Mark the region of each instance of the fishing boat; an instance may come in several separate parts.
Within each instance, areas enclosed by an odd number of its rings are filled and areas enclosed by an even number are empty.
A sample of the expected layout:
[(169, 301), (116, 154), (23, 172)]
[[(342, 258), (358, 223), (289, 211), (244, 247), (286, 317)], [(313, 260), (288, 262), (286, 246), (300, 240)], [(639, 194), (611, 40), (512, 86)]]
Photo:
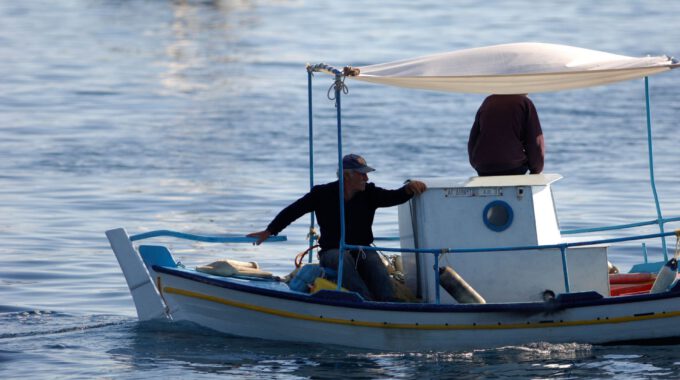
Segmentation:
[[(453, 351), (541, 342), (559, 343), (574, 342), (594, 344), (680, 342), (680, 284), (676, 280), (678, 251), (667, 248), (666, 239), (678, 239), (675, 231), (666, 231), (665, 225), (680, 219), (663, 217), (654, 183), (648, 77), (680, 67), (678, 61), (667, 56), (632, 57), (561, 45), (537, 43), (516, 43), (462, 50), (370, 66), (337, 68), (326, 64), (307, 65), (309, 99), (310, 187), (313, 183), (312, 82), (315, 72), (330, 74), (332, 99), (337, 113), (338, 167), (342, 172), (342, 98), (352, 80), (427, 90), (487, 94), (520, 94), (569, 90), (630, 80), (645, 80), (650, 177), (658, 218), (624, 225), (565, 231), (560, 229), (551, 189), (562, 176), (555, 174), (473, 177), (463, 182), (448, 178), (423, 178), (429, 189), (398, 208), (399, 247), (348, 245), (341, 229), (340, 250), (374, 250), (395, 255), (395, 277), (413, 297), (403, 302), (375, 302), (343, 289), (341, 281), (309, 290), (292, 285), (311, 264), (306, 264), (290, 282), (261, 272), (256, 265), (224, 261), (192, 269), (179, 264), (166, 246), (143, 243), (160, 236), (217, 243), (253, 243), (252, 237), (191, 234), (164, 230), (129, 235), (123, 227), (105, 232), (128, 284), (140, 320), (188, 321), (227, 334), (253, 338), (338, 345), (389, 351)], [(630, 273), (613, 274), (607, 253), (611, 245), (632, 241), (655, 242), (662, 246), (664, 261), (635, 265)], [(595, 238), (590, 234), (645, 225), (658, 225), (659, 233), (610, 238)], [(316, 241), (314, 215), (310, 215), (310, 250)], [(265, 248), (286, 240), (285, 236), (272, 236)], [(504, 271), (489, 271), (498, 263), (503, 263)], [(441, 276), (455, 271), (457, 281)], [(342, 219), (344, 202), (338, 202)], [(461, 297), (461, 293), (480, 297)]]

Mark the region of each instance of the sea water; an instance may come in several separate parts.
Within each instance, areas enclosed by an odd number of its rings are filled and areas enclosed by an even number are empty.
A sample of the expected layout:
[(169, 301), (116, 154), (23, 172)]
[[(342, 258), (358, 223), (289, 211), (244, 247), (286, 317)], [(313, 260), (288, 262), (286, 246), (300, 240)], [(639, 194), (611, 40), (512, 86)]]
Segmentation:
[[(125, 281), (103, 233), (108, 229), (124, 226), (131, 234), (160, 229), (211, 234), (230, 233), (243, 234), (263, 229), (279, 210), (308, 190), (307, 62), (358, 66), (492, 44), (529, 41), (558, 43), (635, 56), (680, 53), (680, 3), (664, 1), (591, 2), (480, 1), (308, 1), (32, 0), (0, 1), (0, 378), (395, 378), (677, 378), (680, 374), (678, 346), (600, 346), (540, 343), (465, 352), (394, 353), (231, 337), (195, 327), (139, 323)], [(657, 218), (648, 177), (644, 82), (638, 80), (599, 88), (531, 95), (540, 113), (547, 146), (546, 172), (565, 176), (553, 186), (562, 229), (620, 224)], [(445, 176), (464, 179), (474, 174), (465, 156), (468, 131), (483, 96), (429, 92), (377, 86), (348, 80), (349, 93), (343, 97), (345, 152), (361, 153), (376, 170), (370, 179), (383, 187), (396, 187), (409, 178)], [(678, 74), (673, 72), (650, 78), (657, 188), (664, 216), (680, 216), (678, 181)], [(262, 267), (279, 275), (292, 270), (294, 256), (306, 246), (307, 217), (285, 229), (290, 243), (257, 247), (164, 241), (189, 268), (218, 259), (257, 260)], [(317, 73), (314, 78), (315, 144), (315, 183), (334, 180), (336, 154), (335, 106), (326, 96), (332, 78)], [(610, 251), (610, 260), (624, 270), (643, 260), (639, 241)], [(374, 228), (378, 236), (396, 236), (396, 209), (379, 210)], [(650, 261), (662, 261), (659, 240), (647, 241)]]

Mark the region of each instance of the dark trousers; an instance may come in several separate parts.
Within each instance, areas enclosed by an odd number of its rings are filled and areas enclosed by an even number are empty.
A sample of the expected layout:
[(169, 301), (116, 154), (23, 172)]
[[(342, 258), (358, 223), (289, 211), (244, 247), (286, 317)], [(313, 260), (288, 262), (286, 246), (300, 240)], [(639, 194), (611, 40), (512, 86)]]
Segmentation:
[[(394, 292), (390, 277), (385, 266), (378, 253), (374, 251), (363, 252), (351, 251), (346, 251), (343, 257), (343, 268), (342, 287), (358, 293), (367, 300), (384, 301), (394, 301)], [(319, 252), (319, 261), (321, 266), (337, 270), (339, 259), (339, 249), (332, 249)]]

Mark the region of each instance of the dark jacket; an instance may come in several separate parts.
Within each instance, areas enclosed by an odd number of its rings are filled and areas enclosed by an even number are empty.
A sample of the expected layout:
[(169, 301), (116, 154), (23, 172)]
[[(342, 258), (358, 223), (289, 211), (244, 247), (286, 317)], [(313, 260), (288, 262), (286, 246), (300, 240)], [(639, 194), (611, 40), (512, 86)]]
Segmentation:
[(484, 100), (476, 115), (474, 123), (471, 129), (468, 144), (468, 152), (471, 165), (479, 172), (498, 172), (527, 166), (532, 174), (537, 174), (543, 172), (545, 148), (540, 122), (534, 105), (530, 99), (523, 95), (491, 95)]
[[(340, 239), (339, 180), (326, 184), (314, 186), (311, 191), (281, 211), (269, 225), (266, 229), (275, 236), (291, 223), (308, 212), (315, 212), (320, 229), (320, 235), (319, 244), (323, 250), (338, 248)], [(357, 192), (350, 201), (345, 202), (345, 238), (347, 244), (358, 245), (370, 245), (373, 241), (372, 225), (376, 209), (380, 207), (389, 207), (404, 203), (412, 197), (403, 187), (396, 190), (387, 190), (368, 183), (364, 191)]]

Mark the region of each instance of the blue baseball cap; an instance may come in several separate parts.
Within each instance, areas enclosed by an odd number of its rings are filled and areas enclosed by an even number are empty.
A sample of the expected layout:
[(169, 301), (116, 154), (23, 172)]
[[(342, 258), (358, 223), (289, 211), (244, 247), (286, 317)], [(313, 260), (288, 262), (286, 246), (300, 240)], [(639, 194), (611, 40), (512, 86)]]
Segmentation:
[(358, 155), (354, 154), (348, 154), (343, 157), (343, 169), (349, 170), (353, 170), (364, 174), (371, 172), (376, 170), (366, 164), (366, 160), (362, 157)]

